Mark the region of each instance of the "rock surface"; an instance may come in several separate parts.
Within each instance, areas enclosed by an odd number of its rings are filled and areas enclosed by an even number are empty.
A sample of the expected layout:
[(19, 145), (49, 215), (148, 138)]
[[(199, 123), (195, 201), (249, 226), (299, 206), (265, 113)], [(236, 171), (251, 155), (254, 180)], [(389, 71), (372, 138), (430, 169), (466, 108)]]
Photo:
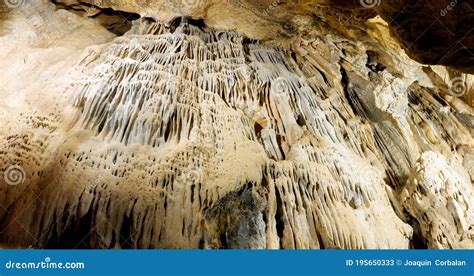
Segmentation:
[[(339, 5), (333, 1), (266, 2), (262, 1), (80, 1), (50, 1), (34, 0), (15, 7), (0, 6), (0, 106), (0, 202), (1, 244), (12, 247), (81, 248), (351, 248), (474, 248), (474, 203), (473, 76), (448, 67), (423, 65), (407, 57), (399, 43), (405, 37), (382, 18), (394, 8), (383, 3), (375, 9), (362, 9), (356, 4)], [(472, 67), (472, 55), (458, 63), (443, 63), (469, 71)], [(431, 54), (422, 50), (414, 55)], [(445, 49), (439, 46), (432, 53)]]
[[(287, 38), (297, 32), (308, 32), (324, 23), (332, 24), (344, 22), (349, 28), (360, 27), (360, 21), (378, 14), (387, 22), (392, 33), (411, 58), (423, 63), (446, 65), (470, 74), (474, 74), (474, 0), (440, 0), (426, 1), (392, 0), (388, 1), (376, 0), (301, 0), (297, 1), (279, 0), (185, 0), (159, 1), (127, 0), (56, 0), (60, 3), (89, 11), (94, 7), (110, 8), (135, 13), (162, 21), (167, 22), (176, 17), (187, 16), (204, 20), (207, 26), (222, 29), (237, 30), (254, 39), (269, 40)], [(337, 28), (341, 32), (346, 32), (345, 28)]]

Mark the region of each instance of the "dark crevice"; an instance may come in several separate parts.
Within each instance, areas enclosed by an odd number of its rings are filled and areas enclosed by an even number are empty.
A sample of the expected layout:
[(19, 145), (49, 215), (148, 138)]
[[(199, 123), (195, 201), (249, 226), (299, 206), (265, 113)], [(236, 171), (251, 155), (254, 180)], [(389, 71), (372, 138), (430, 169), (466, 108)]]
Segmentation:
[(342, 77), (341, 79), (341, 83), (344, 90), (345, 97), (348, 99), (348, 103), (355, 114), (361, 115), (358, 111), (359, 108), (357, 108), (354, 102), (355, 98), (356, 99), (358, 103), (358, 100), (353, 92), (349, 88), (350, 85), (349, 78), (345, 70), (341, 64), (340, 68), (340, 72)]
[(166, 24), (166, 28), (167, 26), (170, 30), (170, 33), (174, 33), (177, 27), (181, 24), (182, 18), (183, 17), (177, 17), (175, 18), (174, 18), (169, 22)]
[(370, 69), (373, 72), (377, 73), (385, 70), (386, 68), (386, 66), (385, 66), (380, 63), (379, 62), (379, 57), (377, 53), (373, 51), (368, 50), (366, 53), (368, 58), (367, 60), (366, 67)]
[(130, 244), (131, 231), (130, 231), (133, 227), (132, 221), (131, 218), (128, 217), (124, 215), (124, 216), (120, 231), (120, 239), (119, 243), (121, 248), (124, 249), (131, 249), (132, 247), (131, 242)]
[(425, 239), (422, 234), (420, 225), (418, 221), (414, 218), (412, 216), (408, 222), (408, 224), (412, 226), (413, 230), (413, 234), (412, 238), (410, 242), (410, 248), (413, 249), (428, 249), (428, 247)]
[(303, 114), (299, 114), (297, 117), (297, 120), (296, 121), (298, 125), (302, 127), (306, 125), (306, 121)]
[(61, 233), (57, 233), (57, 227), (51, 227), (52, 231), (51, 236), (48, 240), (44, 247), (46, 249), (87, 249), (91, 247), (91, 237), (90, 233), (92, 228), (92, 221), (93, 211), (91, 207), (85, 216), (73, 220), (73, 223), (68, 225), (65, 230)]
[(286, 157), (285, 158), (285, 153), (283, 149), (283, 144), (282, 146), (283, 141), (285, 141), (284, 135), (283, 137), (281, 134), (277, 134), (276, 137), (276, 139), (278, 147), (279, 150), (282, 155), (283, 161)]
[(202, 238), (199, 240), (198, 249), (204, 249), (205, 247), (205, 242), (203, 238)]
[(317, 235), (318, 240), (320, 248), (321, 249), (326, 249), (326, 248), (323, 241), (322, 237), (318, 232)]
[(132, 21), (139, 19), (140, 15), (135, 13), (131, 13), (120, 11), (116, 11), (112, 9), (107, 8), (102, 10), (102, 12), (94, 17), (108, 30), (116, 35), (121, 36), (127, 32), (132, 26)]
[(291, 51), (291, 57), (297, 64), (297, 56), (295, 52)]
[(257, 122), (255, 122), (254, 125), (254, 130), (257, 138), (260, 138), (261, 136), (261, 131), (265, 128)]
[(77, 3), (69, 5), (64, 3), (53, 0), (52, 3), (55, 4), (58, 9), (62, 9), (67, 10), (76, 14), (83, 17), (88, 17), (96, 20), (109, 31), (113, 33), (118, 36), (121, 36), (127, 32), (132, 26), (132, 21), (139, 19), (141, 17), (139, 14), (122, 11), (115, 10), (110, 8), (102, 8), (88, 3), (82, 2)]
[(283, 204), (281, 198), (281, 196), (278, 190), (278, 189), (275, 190), (276, 194), (277, 208), (275, 215), (276, 226), (277, 234), (280, 239), (280, 248), (283, 248), (281, 244), (281, 241), (283, 238), (284, 229), (285, 227), (283, 219)]
[(227, 249), (229, 248), (227, 242), (227, 236), (226, 232), (222, 232), (224, 233), (221, 233), (219, 237), (221, 248), (222, 249)]
[(186, 17), (182, 20), (192, 25), (198, 27), (202, 30), (206, 27), (206, 25), (203, 19), (195, 19), (188, 17)]

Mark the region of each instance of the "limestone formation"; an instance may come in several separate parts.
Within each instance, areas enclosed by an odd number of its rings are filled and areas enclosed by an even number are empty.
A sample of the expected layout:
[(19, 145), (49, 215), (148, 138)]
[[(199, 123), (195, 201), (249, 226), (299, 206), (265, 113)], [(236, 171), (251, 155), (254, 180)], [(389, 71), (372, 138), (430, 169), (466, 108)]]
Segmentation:
[(266, 249), (474, 248), (474, 166), (473, 113), (474, 84), (472, 55), (456, 63), (467, 51), (450, 54), (449, 63), (426, 58), (446, 49), (441, 46), (418, 52), (406, 47), (403, 25), (398, 30), (385, 16), (399, 7), (383, 3), (371, 10), (360, 4), (326, 0), (310, 1), (163, 1), (115, 0), (105, 1), (47, 0), (15, 1), (0, 5), (0, 222), (0, 244), (7, 247), (62, 248), (227, 248)]

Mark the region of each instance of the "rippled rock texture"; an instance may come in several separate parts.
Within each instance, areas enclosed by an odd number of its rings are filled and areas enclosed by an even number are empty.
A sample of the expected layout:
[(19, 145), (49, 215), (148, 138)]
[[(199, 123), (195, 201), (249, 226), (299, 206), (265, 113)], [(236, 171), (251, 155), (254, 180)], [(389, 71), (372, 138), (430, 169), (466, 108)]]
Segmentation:
[[(421, 63), (446, 65), (470, 74), (474, 74), (474, 0), (433, 0), (429, 1), (391, 0), (300, 0), (296, 1), (276, 0), (172, 0), (165, 1), (121, 0), (57, 0), (56, 2), (73, 8), (77, 11), (84, 11), (91, 16), (97, 16), (98, 11), (95, 7), (110, 8), (139, 14), (145, 17), (151, 17), (166, 22), (178, 16), (191, 16), (205, 21), (206, 25), (222, 29), (232, 29), (240, 31), (253, 38), (262, 40), (281, 39), (295, 34), (308, 32), (320, 26), (322, 21), (327, 23), (336, 21), (346, 23), (348, 28), (365, 28), (359, 23), (378, 14), (387, 22), (392, 34), (411, 57)], [(339, 26), (338, 32), (347, 32), (346, 28)], [(103, 12), (101, 18), (106, 17)]]
[[(0, 242), (8, 247), (71, 248), (263, 248), (275, 249), (338, 248), (474, 248), (474, 223), (473, 76), (448, 67), (423, 65), (407, 57), (386, 21), (376, 14), (390, 9), (382, 4), (373, 9), (314, 1), (303, 3), (243, 1), (232, 12), (221, 7), (235, 2), (188, 1), (164, 7), (161, 1), (99, 1), (58, 1), (54, 4), (39, 0), (15, 6), (2, 6), (0, 24), (0, 114), (2, 121), (0, 128)], [(314, 16), (291, 15), (290, 10), (314, 10)], [(473, 63), (465, 59), (468, 69)]]

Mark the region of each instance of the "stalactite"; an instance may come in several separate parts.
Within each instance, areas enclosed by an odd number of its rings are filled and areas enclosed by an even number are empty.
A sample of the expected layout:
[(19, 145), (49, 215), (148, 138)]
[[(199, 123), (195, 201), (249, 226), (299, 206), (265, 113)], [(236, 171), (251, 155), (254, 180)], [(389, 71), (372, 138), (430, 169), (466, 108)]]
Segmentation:
[[(449, 86), (437, 86), (436, 71), (422, 73), (421, 65), (409, 60), (396, 66), (395, 57), (406, 58), (395, 49), (385, 48), (374, 37), (362, 43), (328, 28), (329, 35), (315, 31), (293, 39), (286, 46), (249, 39), (241, 32), (213, 29), (186, 18), (167, 24), (144, 19), (135, 20), (126, 34), (105, 40), (92, 28), (89, 48), (69, 51), (70, 61), (52, 60), (50, 71), (37, 73), (30, 78), (48, 85), (24, 87), (20, 93), (27, 95), (39, 94), (33, 103), (25, 103), (15, 125), (11, 119), (0, 130), (0, 204), (1, 242), (8, 246), (110, 248), (275, 248), (296, 249), (319, 248), (410, 248), (418, 225), (424, 242), (431, 248), (473, 248), (472, 157), (473, 140), (468, 121), (473, 109), (448, 95)], [(21, 182), (8, 185), (9, 168), (20, 170)], [(67, 81), (56, 82), (48, 74), (56, 76), (64, 68)], [(51, 55), (30, 44), (29, 48), (43, 58)], [(61, 16), (61, 12), (44, 8), (49, 17)], [(0, 107), (4, 106), (6, 92), (0, 91)], [(7, 22), (14, 25), (18, 16)]]

